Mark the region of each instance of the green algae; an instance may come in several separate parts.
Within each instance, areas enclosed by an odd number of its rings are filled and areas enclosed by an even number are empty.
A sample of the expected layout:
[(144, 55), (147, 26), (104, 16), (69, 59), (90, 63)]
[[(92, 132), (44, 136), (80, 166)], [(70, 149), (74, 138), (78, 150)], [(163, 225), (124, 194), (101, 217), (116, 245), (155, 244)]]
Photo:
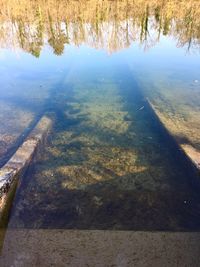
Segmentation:
[(198, 210), (200, 203), (197, 196), (193, 192), (188, 183), (188, 178), (181, 166), (172, 155), (174, 154), (167, 142), (162, 136), (137, 86), (128, 70), (125, 66), (117, 67), (106, 65), (103, 71), (92, 66), (85, 69), (80, 66), (74, 67), (64, 81), (62, 87), (57, 93), (54, 99), (59, 102), (54, 102), (56, 121), (49, 145), (45, 147), (41, 156), (29, 171), (17, 195), (10, 222), (10, 227), (49, 228), (113, 229), (174, 230), (197, 229), (199, 225), (198, 215), (191, 214), (190, 209)]

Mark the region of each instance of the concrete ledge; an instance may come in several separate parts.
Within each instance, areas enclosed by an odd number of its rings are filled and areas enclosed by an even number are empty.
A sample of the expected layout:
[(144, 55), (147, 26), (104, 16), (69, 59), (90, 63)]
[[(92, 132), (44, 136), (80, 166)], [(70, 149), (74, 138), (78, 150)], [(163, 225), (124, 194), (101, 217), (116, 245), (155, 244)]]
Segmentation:
[(200, 171), (200, 152), (196, 150), (193, 146), (187, 144), (183, 144), (182, 146), (181, 144), (182, 149), (184, 150), (187, 155), (191, 160), (198, 170)]
[(10, 159), (0, 170), (0, 222), (3, 215), (5, 205), (9, 196), (9, 193), (16, 182), (26, 169), (34, 155), (37, 148), (38, 148), (39, 144), (43, 142), (48, 133), (51, 128), (52, 124), (52, 120), (46, 116), (43, 116), (22, 145), (18, 149), (15, 153)]
[(88, 231), (51, 229), (25, 230), (27, 229), (17, 230), (7, 230), (7, 232), (2, 253), (0, 260), (0, 266), (8, 267), (12, 266), (29, 267), (46, 267), (48, 266), (63, 267), (69, 266), (74, 267), (128, 267), (126, 266), (134, 267), (138, 266), (145, 267), (199, 267), (200, 257), (200, 233), (192, 233), (148, 232), (120, 231)]
[[(159, 122), (160, 123), (167, 134), (171, 139), (172, 140), (174, 140), (174, 143), (177, 148), (181, 154), (185, 157), (185, 162), (188, 166), (188, 162), (190, 164), (191, 170), (199, 176), (200, 174), (200, 153), (195, 148), (190, 145), (183, 145), (179, 143), (170, 131), (163, 123), (163, 122), (158, 113), (155, 107), (148, 98), (147, 101), (147, 103)], [(199, 185), (200, 181), (197, 181)]]

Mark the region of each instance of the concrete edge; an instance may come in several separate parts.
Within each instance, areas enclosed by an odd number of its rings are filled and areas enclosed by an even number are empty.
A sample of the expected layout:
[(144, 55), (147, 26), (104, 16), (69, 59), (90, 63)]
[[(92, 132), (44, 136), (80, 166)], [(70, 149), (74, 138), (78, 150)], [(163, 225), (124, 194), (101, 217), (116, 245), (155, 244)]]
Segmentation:
[(10, 208), (6, 205), (11, 193), (13, 193), (13, 188), (15, 188), (19, 177), (22, 176), (25, 171), (33, 158), (37, 149), (41, 143), (43, 143), (52, 127), (52, 119), (44, 115), (37, 124), (23, 143), (17, 150), (7, 163), (0, 169), (0, 227), (2, 223), (3, 214), (5, 213), (5, 209)]
[(192, 155), (192, 153), (188, 153), (189, 149), (185, 149), (185, 147), (178, 143), (176, 139), (170, 131), (163, 123), (157, 112), (155, 107), (149, 99), (147, 98), (146, 100), (150, 108), (151, 108), (155, 115), (157, 119), (163, 127), (167, 133), (174, 141), (177, 145), (179, 150), (185, 157), (190, 163), (191, 165), (198, 175), (200, 175), (200, 155), (198, 155), (198, 161), (196, 155), (197, 153), (194, 147), (193, 150), (195, 150), (196, 153), (195, 154), (194, 152), (195, 156)]
[(189, 233), (141, 232), (128, 231), (88, 230), (81, 230), (47, 229), (22, 229), (20, 230), (8, 230), (5, 241), (4, 246), (0, 260), (0, 265), (7, 267), (14, 266), (29, 267), (27, 266), (40, 267), (58, 266), (61, 267), (72, 266), (83, 267), (87, 266), (110, 267), (133, 267), (147, 267), (151, 266), (156, 267), (180, 267), (184, 266), (191, 267), (198, 267), (200, 259), (200, 232)]

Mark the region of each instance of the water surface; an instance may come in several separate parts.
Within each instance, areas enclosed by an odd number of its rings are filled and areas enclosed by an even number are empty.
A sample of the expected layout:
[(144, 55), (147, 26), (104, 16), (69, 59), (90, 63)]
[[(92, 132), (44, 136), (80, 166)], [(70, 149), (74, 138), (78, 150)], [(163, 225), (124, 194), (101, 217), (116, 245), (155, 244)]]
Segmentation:
[[(43, 114), (48, 114), (54, 121), (54, 126), (47, 145), (43, 149), (20, 182), (10, 216), (9, 228), (42, 228), (148, 230), (192, 231), (200, 229), (200, 199), (199, 189), (193, 186), (199, 179), (180, 152), (178, 146), (188, 146), (199, 153), (200, 149), (200, 47), (199, 8), (197, 1), (183, 1), (179, 4), (175, 1), (158, 2), (141, 0), (136, 2), (132, 1), (109, 2), (91, 1), (78, 3), (74, 1), (45, 4), (41, 1), (22, 3), (18, 9), (13, 9), (14, 1), (1, 6), (6, 10), (0, 16), (0, 22), (2, 34), (0, 55), (1, 67), (0, 106), (1, 110), (0, 119), (0, 159), (2, 163), (11, 155)], [(149, 101), (156, 107), (157, 116), (150, 106)], [(34, 10), (28, 17), (26, 9)], [(166, 131), (171, 133), (174, 139)]]

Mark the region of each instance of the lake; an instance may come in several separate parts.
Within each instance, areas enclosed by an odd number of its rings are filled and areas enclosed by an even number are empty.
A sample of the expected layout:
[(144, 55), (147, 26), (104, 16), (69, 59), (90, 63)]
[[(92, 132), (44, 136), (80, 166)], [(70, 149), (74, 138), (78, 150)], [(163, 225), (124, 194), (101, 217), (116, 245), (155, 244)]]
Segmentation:
[(20, 179), (8, 222), (8, 228), (27, 229), (75, 229), (167, 231), (200, 231), (200, 190), (199, 186), (200, 146), (200, 1), (156, 1), (152, 0), (124, 1), (99, 1), (95, 0), (83, 1), (21, 1), (19, 5), (13, 0), (8, 2), (2, 0), (0, 19), (0, 166), (4, 165), (22, 143), (36, 124), (44, 114), (53, 120), (53, 128), (48, 137), (48, 142), (40, 150), (23, 177)]

